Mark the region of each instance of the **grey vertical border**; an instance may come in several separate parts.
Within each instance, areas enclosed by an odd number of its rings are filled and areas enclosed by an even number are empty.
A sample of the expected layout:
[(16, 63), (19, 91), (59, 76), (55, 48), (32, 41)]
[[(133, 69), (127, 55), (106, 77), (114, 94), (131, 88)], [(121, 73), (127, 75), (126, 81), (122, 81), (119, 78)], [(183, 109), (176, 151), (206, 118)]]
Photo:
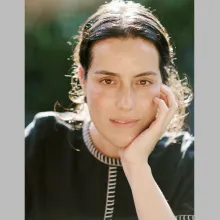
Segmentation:
[(0, 211), (0, 220), (20, 220), (24, 219), (24, 1), (13, 1), (0, 1), (0, 104), (0, 121), (0, 169), (0, 202), (1, 206)]
[[(219, 44), (220, 38), (220, 0), (195, 0), (195, 133), (196, 159), (195, 168), (196, 172), (195, 179), (195, 211), (197, 220), (220, 219), (219, 197), (220, 199), (220, 167), (219, 163), (220, 159), (220, 147), (219, 104), (220, 100), (219, 83), (220, 68), (219, 70), (220, 58), (219, 52), (220, 48)], [(24, 1), (1, 1), (0, 10), (1, 39), (0, 42), (0, 74), (1, 84), (0, 88), (1, 108), (1, 137), (0, 158), (1, 180), (0, 195), (1, 204), (0, 219), (24, 219), (24, 131), (23, 133), (24, 125)]]
[(219, 105), (220, 99), (220, 71), (219, 67), (220, 63), (220, 13), (220, 0), (196, 0), (195, 3), (195, 79), (195, 149), (195, 192), (195, 210), (197, 220), (220, 219), (220, 149), (220, 132), (219, 115), (220, 109)]

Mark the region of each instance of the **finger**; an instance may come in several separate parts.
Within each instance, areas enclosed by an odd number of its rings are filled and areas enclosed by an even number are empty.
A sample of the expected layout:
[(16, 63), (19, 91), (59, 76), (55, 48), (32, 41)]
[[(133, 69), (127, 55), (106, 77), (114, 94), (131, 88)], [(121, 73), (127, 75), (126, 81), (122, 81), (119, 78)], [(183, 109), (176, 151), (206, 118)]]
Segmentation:
[(166, 95), (161, 92), (160, 95), (160, 99), (163, 99), (167, 105), (168, 107), (169, 105), (168, 104), (168, 100)]
[(168, 124), (167, 127), (169, 124), (170, 122), (173, 118), (177, 112), (178, 108), (178, 106), (175, 95), (174, 94), (171, 89), (167, 86), (163, 84), (162, 86), (161, 84), (161, 94), (162, 92), (163, 96), (166, 96), (169, 109), (169, 112), (167, 116), (167, 121), (166, 123)]
[(158, 128), (163, 127), (163, 124), (165, 124), (167, 116), (169, 112), (169, 109), (164, 100), (161, 99), (157, 97), (155, 97), (154, 100), (155, 103), (158, 107), (159, 113), (155, 121), (154, 126), (157, 126)]
[(152, 126), (150, 127), (155, 128), (155, 132), (157, 129), (157, 132), (162, 133), (164, 133), (166, 130), (168, 126), (173, 118), (175, 114), (169, 109), (164, 100), (160, 99), (156, 97), (155, 97), (154, 101), (158, 106), (159, 113), (156, 119), (152, 125)]
[(178, 108), (178, 104), (177, 103), (176, 98), (173, 92), (168, 86), (164, 85), (162, 85), (161, 88), (161, 93), (165, 96), (166, 96), (169, 109), (169, 111), (167, 115), (167, 122), (166, 120), (167, 127), (171, 121), (174, 117), (177, 112)]
[(171, 89), (167, 86), (163, 84), (162, 86), (161, 84), (161, 92), (163, 95), (164, 96), (165, 96), (167, 100), (168, 108), (173, 111), (177, 111), (176, 110), (178, 107), (175, 96)]

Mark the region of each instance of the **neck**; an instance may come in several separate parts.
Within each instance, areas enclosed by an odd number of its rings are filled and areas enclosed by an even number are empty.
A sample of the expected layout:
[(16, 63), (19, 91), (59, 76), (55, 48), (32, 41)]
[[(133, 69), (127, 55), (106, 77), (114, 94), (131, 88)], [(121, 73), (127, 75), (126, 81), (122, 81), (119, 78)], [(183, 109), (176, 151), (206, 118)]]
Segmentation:
[(118, 148), (112, 144), (102, 136), (96, 128), (94, 124), (91, 122), (89, 130), (91, 139), (95, 148), (105, 155), (109, 157), (115, 158), (119, 158)]

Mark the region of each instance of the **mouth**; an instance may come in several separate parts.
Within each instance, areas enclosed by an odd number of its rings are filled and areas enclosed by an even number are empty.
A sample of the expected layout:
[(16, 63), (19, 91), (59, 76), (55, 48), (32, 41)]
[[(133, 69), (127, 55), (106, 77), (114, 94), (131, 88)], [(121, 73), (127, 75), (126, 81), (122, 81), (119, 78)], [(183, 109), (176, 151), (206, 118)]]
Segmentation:
[(110, 121), (113, 125), (121, 127), (132, 127), (140, 120), (138, 119), (110, 119)]

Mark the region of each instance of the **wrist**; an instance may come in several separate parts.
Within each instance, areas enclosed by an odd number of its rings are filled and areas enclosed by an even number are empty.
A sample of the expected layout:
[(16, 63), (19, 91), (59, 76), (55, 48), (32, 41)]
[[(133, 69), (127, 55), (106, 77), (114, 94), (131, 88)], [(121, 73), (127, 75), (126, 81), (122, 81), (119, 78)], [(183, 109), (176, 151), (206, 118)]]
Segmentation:
[(132, 182), (141, 180), (144, 176), (152, 176), (151, 168), (147, 162), (147, 161), (140, 163), (124, 164), (123, 166), (125, 174), (126, 175), (129, 182), (132, 181)]

